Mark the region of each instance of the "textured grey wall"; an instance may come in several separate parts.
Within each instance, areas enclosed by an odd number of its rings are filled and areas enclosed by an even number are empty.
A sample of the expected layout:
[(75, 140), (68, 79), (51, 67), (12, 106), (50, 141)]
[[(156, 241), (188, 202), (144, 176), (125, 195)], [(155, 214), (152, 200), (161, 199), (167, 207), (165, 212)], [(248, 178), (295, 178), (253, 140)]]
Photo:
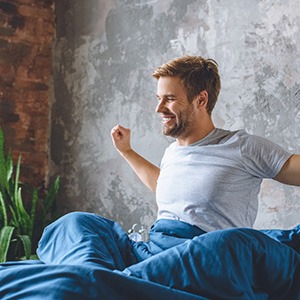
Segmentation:
[[(110, 130), (116, 123), (132, 128), (132, 145), (139, 153), (158, 165), (169, 140), (161, 135), (160, 118), (154, 114), (156, 83), (151, 74), (155, 67), (168, 60), (184, 54), (195, 54), (213, 58), (218, 61), (222, 78), (222, 91), (213, 116), (217, 126), (228, 129), (244, 128), (252, 133), (264, 136), (295, 152), (300, 153), (300, 80), (299, 76), (300, 66), (299, 52), (300, 48), (300, 12), (298, 0), (223, 0), (168, 0), (158, 1), (134, 0), (60, 0), (56, 2), (57, 18), (57, 38), (54, 47), (54, 99), (52, 119), (51, 154), (53, 163), (52, 174), (61, 174), (60, 204), (66, 211), (75, 210), (92, 211), (117, 220), (127, 229), (135, 222), (148, 226), (155, 220), (156, 214), (153, 195), (140, 183), (127, 164), (119, 157), (110, 140)], [(262, 185), (260, 213), (256, 223), (256, 227), (275, 227), (288, 228), (300, 222), (300, 188), (287, 187), (269, 180)]]

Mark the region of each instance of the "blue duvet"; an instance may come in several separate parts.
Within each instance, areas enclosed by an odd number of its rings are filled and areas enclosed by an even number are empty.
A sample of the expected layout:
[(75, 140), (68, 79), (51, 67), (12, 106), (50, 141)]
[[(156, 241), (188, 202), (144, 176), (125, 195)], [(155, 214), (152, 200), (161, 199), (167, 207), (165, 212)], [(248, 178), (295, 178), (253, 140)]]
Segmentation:
[(159, 220), (151, 227), (149, 243), (133, 243), (117, 223), (89, 213), (71, 213), (58, 220), (46, 228), (37, 251), (40, 261), (13, 262), (0, 265), (0, 299), (134, 299), (165, 300), (188, 299), (284, 299), (289, 300), (300, 299), (300, 225), (291, 230), (272, 230), (260, 231), (244, 228), (223, 230), (207, 233), (194, 226), (179, 221), (167, 220)]

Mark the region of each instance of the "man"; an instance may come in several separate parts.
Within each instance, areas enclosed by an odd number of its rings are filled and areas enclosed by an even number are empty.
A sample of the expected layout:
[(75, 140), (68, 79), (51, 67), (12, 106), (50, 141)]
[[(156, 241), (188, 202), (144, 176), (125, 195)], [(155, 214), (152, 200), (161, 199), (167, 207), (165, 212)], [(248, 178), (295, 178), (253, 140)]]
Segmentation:
[(176, 219), (195, 225), (206, 231), (236, 227), (252, 227), (257, 214), (258, 202), (258, 195), (262, 178), (271, 178), (290, 185), (300, 185), (300, 155), (292, 155), (273, 143), (259, 137), (249, 135), (243, 131), (232, 132), (215, 128), (211, 118), (211, 114), (217, 100), (221, 85), (216, 62), (202, 57), (184, 56), (171, 61), (156, 69), (153, 75), (158, 81), (157, 88), (158, 104), (156, 110), (162, 117), (164, 134), (175, 138), (176, 142), (169, 146), (162, 160), (161, 170), (144, 159), (132, 150), (130, 144), (130, 130), (118, 125), (113, 128), (112, 133), (113, 142), (118, 151), (129, 163), (146, 186), (156, 193), (156, 199), (158, 206), (158, 218)]
[[(156, 110), (161, 115), (165, 134), (177, 139), (166, 150), (160, 168), (155, 166), (136, 153), (130, 146), (130, 130), (118, 125), (113, 128), (111, 134), (115, 147), (131, 166), (145, 185), (155, 193), (158, 206), (158, 219), (151, 229), (149, 242), (132, 243), (117, 223), (93, 214), (83, 213), (73, 213), (66, 215), (46, 228), (37, 251), (40, 260), (46, 265), (79, 265), (103, 268), (184, 291), (213, 299), (299, 299), (300, 257), (296, 251), (300, 251), (300, 226), (288, 231), (272, 231), (264, 233), (251, 229), (257, 212), (257, 197), (262, 178), (269, 177), (288, 184), (300, 185), (300, 156), (290, 154), (280, 147), (264, 139), (249, 135), (244, 131), (232, 132), (215, 128), (211, 118), (211, 113), (217, 100), (220, 88), (220, 81), (217, 65), (213, 60), (200, 57), (184, 56), (157, 68), (153, 75), (158, 80), (157, 89), (158, 104)], [(295, 251), (284, 244), (291, 246)]]

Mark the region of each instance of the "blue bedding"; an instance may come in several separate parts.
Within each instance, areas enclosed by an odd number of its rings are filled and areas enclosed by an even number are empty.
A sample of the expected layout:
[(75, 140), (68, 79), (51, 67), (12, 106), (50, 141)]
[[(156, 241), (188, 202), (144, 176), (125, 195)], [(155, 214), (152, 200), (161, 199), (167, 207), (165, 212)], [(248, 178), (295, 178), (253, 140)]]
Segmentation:
[(184, 299), (188, 300), (199, 299), (300, 299), (300, 225), (291, 230), (273, 230), (259, 231), (245, 228), (231, 229), (206, 233), (196, 227), (182, 222), (170, 220), (158, 220), (150, 230), (150, 242), (132, 242), (118, 224), (93, 214), (83, 213), (70, 213), (46, 228), (37, 252), (41, 261), (13, 262), (0, 264), (0, 299), (147, 299), (151, 300), (164, 299)]
[(47, 265), (36, 262), (31, 261), (24, 263), (9, 263), (3, 264), (0, 268), (1, 279), (0, 290), (0, 299), (16, 299), (45, 300), (49, 299), (54, 300), (65, 299), (76, 300), (82, 299), (113, 300), (136, 299), (155, 300), (159, 299), (172, 300), (200, 300), (206, 298), (170, 288), (141, 279), (127, 276), (121, 273), (112, 271), (107, 269), (77, 265)]

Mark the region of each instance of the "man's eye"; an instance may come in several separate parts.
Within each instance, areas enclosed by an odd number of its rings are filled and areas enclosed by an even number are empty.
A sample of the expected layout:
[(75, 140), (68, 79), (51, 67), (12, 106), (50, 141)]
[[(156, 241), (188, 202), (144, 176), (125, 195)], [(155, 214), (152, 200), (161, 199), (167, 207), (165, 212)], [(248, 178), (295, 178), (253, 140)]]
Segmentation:
[(172, 97), (169, 97), (165, 98), (157, 98), (157, 101), (160, 102), (164, 101), (167, 102), (172, 102), (176, 100), (176, 99)]

